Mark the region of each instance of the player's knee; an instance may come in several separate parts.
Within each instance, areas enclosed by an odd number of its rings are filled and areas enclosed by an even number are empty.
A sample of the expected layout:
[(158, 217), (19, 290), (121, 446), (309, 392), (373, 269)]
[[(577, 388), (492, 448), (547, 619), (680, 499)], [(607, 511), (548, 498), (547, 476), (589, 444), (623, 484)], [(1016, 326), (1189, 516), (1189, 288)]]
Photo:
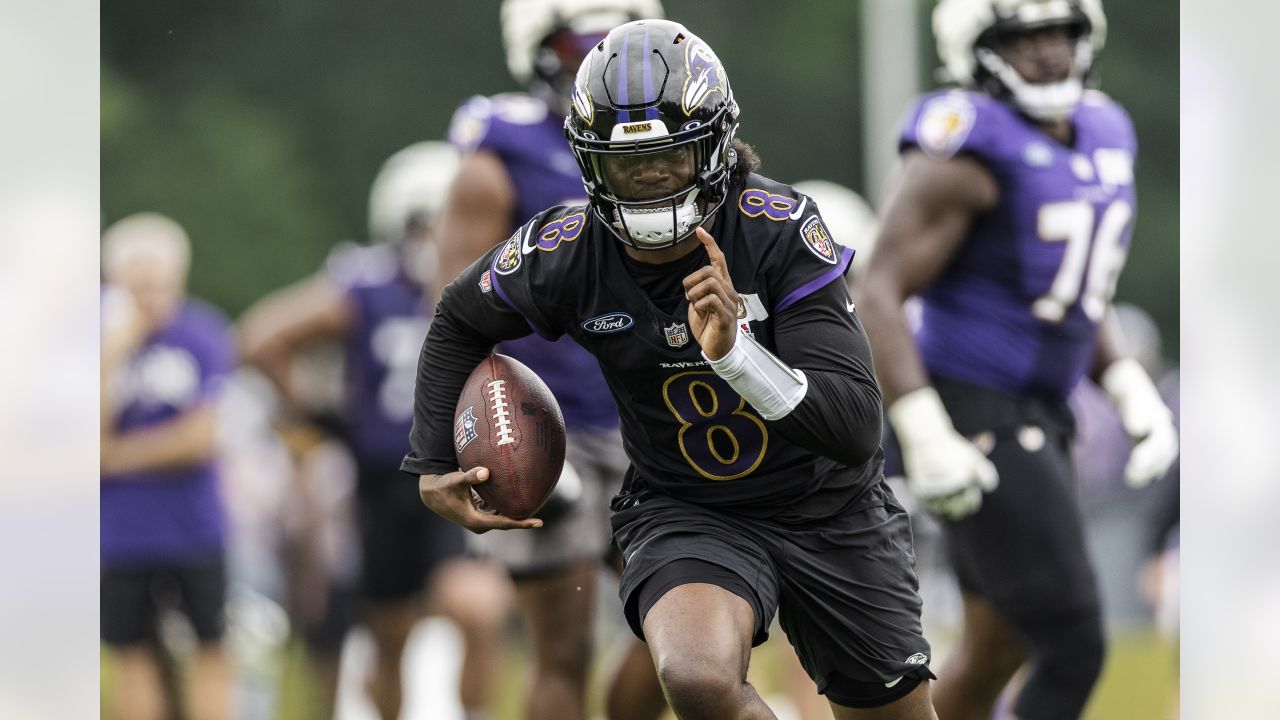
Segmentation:
[(1091, 687), (1100, 675), (1105, 660), (1106, 642), (1101, 615), (1096, 609), (1090, 612), (1083, 613), (1073, 621), (1069, 636), (1072, 640), (1068, 646), (1064, 641), (1066, 658), (1060, 664), (1079, 679), (1078, 681)]
[(1076, 718), (1080, 716), (1101, 672), (1105, 654), (1105, 641), (1100, 614), (1096, 607), (1075, 612), (1026, 629), (1033, 649), (1033, 669), (1016, 701), (1015, 716), (1028, 718)]
[(481, 632), (491, 630), (505, 622), (514, 604), (515, 592), (511, 581), (501, 569), (470, 560), (459, 560), (445, 565), (434, 573), (430, 588), (430, 599), (439, 612), (457, 624), (463, 632)]
[(1061, 685), (1080, 688), (1086, 695), (1099, 677), (1105, 659), (1106, 641), (1101, 614), (1096, 606), (1071, 613), (1055, 622), (1032, 632), (1037, 670)]
[(513, 596), (496, 587), (478, 590), (474, 594), (456, 593), (451, 597), (443, 598), (439, 605), (440, 612), (457, 625), (460, 631), (467, 635), (491, 634), (500, 631), (510, 615), (513, 603)]
[(658, 675), (669, 703), (677, 715), (682, 718), (723, 717), (726, 709), (733, 708), (744, 683), (744, 678), (727, 664), (709, 662), (703, 659), (689, 658), (670, 658), (659, 661)]
[(1001, 688), (1027, 659), (1026, 649), (1014, 634), (966, 639), (961, 645), (970, 661), (969, 667), (974, 671), (981, 671), (997, 689)]

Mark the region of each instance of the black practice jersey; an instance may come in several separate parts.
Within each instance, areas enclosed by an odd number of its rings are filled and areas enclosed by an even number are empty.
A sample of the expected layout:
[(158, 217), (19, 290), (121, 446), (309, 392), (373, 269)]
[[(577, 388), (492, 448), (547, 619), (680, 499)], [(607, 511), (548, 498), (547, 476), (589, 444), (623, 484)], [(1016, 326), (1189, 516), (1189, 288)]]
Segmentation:
[(842, 280), (854, 252), (833, 242), (812, 199), (760, 175), (733, 185), (710, 230), (724, 254), (739, 301), (739, 332), (748, 334), (806, 376), (809, 386), (805, 399), (784, 418), (767, 422), (709, 367), (690, 332), (681, 279), (707, 262), (704, 249), (666, 265), (636, 263), (588, 207), (557, 207), (540, 214), (474, 264), (446, 289), (424, 347), (418, 373), (411, 452), (401, 468), (410, 473), (441, 473), (458, 469), (452, 442), (454, 406), (468, 374), (496, 342), (534, 332), (552, 339), (566, 333), (597, 357), (618, 405), (626, 450), (633, 464), (626, 489), (658, 492), (748, 515), (800, 521), (850, 508), (882, 475), (880, 395), (872, 370), (870, 349)]

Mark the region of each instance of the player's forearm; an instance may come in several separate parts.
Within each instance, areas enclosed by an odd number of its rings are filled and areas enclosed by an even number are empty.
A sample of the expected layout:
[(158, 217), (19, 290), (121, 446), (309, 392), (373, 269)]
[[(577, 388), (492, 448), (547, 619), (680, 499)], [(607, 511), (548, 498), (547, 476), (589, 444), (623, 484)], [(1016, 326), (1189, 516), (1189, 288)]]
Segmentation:
[(239, 348), (242, 361), (259, 369), (275, 386), (287, 403), (295, 409), (299, 404), (291, 392), (290, 374), (294, 359), (301, 350), (320, 342), (340, 340), (347, 335), (354, 320), (353, 310), (343, 287), (323, 274), (316, 274), (275, 292), (260, 300), (245, 312), (238, 324)]
[(862, 465), (872, 456), (880, 445), (882, 434), (881, 396), (876, 388), (836, 373), (806, 371), (810, 386), (805, 399), (787, 416), (773, 422), (771, 426), (789, 441), (821, 455), (852, 466)]
[(246, 353), (243, 358), (245, 363), (257, 369), (272, 383), (286, 407), (292, 414), (303, 415), (301, 404), (293, 394), (290, 376), (294, 356), (293, 349), (280, 342), (268, 341), (255, 346), (252, 353)]
[(216, 416), (212, 405), (206, 405), (187, 412), (169, 421), (142, 429), (118, 433), (105, 433), (102, 438), (101, 453), (101, 471), (104, 475), (178, 469), (200, 465), (213, 457), (216, 449)]
[(118, 387), (115, 381), (131, 355), (138, 349), (145, 332), (134, 329), (134, 324), (126, 328), (113, 327), (103, 334), (100, 350), (100, 428), (113, 427), (120, 411), (117, 395)]
[(871, 350), (858, 319), (847, 307), (847, 297), (841, 282), (831, 284), (789, 309), (777, 320), (776, 339), (780, 357), (791, 366), (803, 372), (809, 385), (804, 398), (789, 414), (774, 421), (772, 426), (788, 440), (824, 456), (855, 466), (866, 462), (880, 445), (882, 430), (882, 399), (872, 368)]
[(903, 396), (928, 384), (928, 376), (907, 323), (903, 305), (905, 298), (868, 277), (857, 306), (874, 354), (875, 373), (886, 404), (891, 405)]
[(1128, 356), (1126, 350), (1124, 337), (1113, 311), (1109, 306), (1103, 319), (1098, 325), (1096, 342), (1093, 360), (1089, 373), (1091, 380), (1101, 384), (1103, 373), (1116, 361)]

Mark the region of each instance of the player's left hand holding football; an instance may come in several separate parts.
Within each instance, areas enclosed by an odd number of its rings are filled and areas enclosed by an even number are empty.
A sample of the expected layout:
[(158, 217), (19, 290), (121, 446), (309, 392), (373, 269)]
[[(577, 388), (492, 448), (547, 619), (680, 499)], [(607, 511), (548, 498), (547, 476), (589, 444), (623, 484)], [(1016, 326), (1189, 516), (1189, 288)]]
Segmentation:
[(450, 473), (420, 476), (420, 496), (424, 504), (437, 514), (478, 534), (495, 529), (517, 529), (542, 527), (542, 520), (535, 518), (517, 520), (499, 514), (482, 506), (478, 496), (472, 491), (472, 486), (487, 481), (489, 477), (488, 468), (477, 467), (465, 472), (459, 471)]
[(700, 226), (695, 232), (708, 253), (710, 264), (688, 275), (683, 282), (689, 306), (688, 315), (690, 330), (706, 356), (713, 361), (725, 356), (733, 346), (737, 330), (737, 311), (739, 299), (730, 279), (725, 257), (712, 236)]

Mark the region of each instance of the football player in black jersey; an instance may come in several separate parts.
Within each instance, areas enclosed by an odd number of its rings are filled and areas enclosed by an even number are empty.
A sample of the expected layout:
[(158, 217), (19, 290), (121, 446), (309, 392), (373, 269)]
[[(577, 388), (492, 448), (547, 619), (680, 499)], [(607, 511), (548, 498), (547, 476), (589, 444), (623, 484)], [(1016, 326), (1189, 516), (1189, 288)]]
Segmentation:
[(412, 446), (401, 469), (420, 476), (421, 499), (432, 510), (474, 531), (541, 527), (540, 519), (515, 520), (479, 510), (470, 487), (488, 479), (487, 468), (458, 471), (453, 411), (466, 377), (497, 341), (536, 333), (553, 339), (566, 333), (596, 356), (618, 404), (631, 469), (613, 505), (612, 527), (626, 562), (620, 592), (631, 629), (647, 642), (669, 703), (680, 718), (773, 718), (746, 676), (751, 647), (765, 641), (774, 613), (837, 718), (932, 718), (928, 645), (923, 636), (908, 517), (882, 480), (881, 403), (869, 347), (842, 280), (853, 252), (834, 243), (811, 198), (752, 172), (759, 164), (751, 148), (735, 138), (739, 111), (723, 68), (710, 46), (675, 22), (648, 20), (621, 25), (592, 50), (577, 74), (566, 130), (589, 196), (589, 205), (547, 209), (467, 269), (445, 290), (419, 361)]

